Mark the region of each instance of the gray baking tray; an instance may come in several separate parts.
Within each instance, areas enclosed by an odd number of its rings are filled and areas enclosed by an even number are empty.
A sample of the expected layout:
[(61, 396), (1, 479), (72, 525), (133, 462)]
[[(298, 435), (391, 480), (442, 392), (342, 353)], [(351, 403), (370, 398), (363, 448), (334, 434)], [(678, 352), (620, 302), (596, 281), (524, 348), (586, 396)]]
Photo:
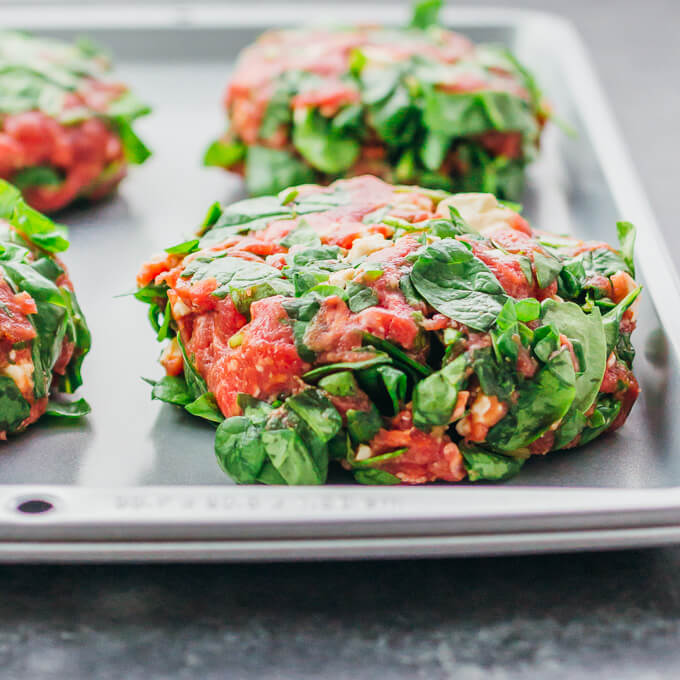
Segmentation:
[(644, 392), (624, 428), (586, 447), (530, 461), (516, 480), (499, 486), (437, 485), (424, 488), (373, 488), (337, 483), (319, 488), (236, 487), (219, 470), (212, 451), (213, 429), (174, 408), (152, 401), (140, 376), (159, 376), (158, 347), (147, 324), (143, 306), (132, 299), (113, 297), (130, 289), (141, 261), (191, 233), (212, 201), (240, 199), (243, 185), (236, 177), (199, 165), (203, 148), (224, 126), (220, 100), (236, 53), (264, 29), (321, 20), (404, 24), (408, 9), (365, 4), (319, 7), (312, 18), (308, 9), (265, 5), (216, 7), (195, 5), (180, 7), (115, 8), (105, 7), (3, 9), (3, 25), (66, 38), (86, 34), (109, 47), (118, 59), (119, 74), (156, 109), (138, 128), (156, 154), (144, 167), (134, 169), (115, 199), (59, 216), (71, 226), (72, 248), (65, 256), (94, 336), (93, 351), (86, 361), (83, 393), (94, 407), (91, 416), (74, 426), (43, 422), (0, 446), (0, 560), (59, 560), (272, 559), (479, 554), (651, 545), (680, 541), (680, 442), (678, 346), (680, 331), (678, 279), (580, 40), (570, 25), (557, 17), (528, 11), (448, 9), (445, 23), (479, 40), (509, 44), (534, 71), (557, 110), (578, 132), (572, 139), (552, 126), (547, 132), (541, 161), (532, 166), (524, 213), (539, 227), (614, 242), (616, 219), (628, 219), (639, 226), (638, 263), (645, 289), (636, 336), (636, 371)]

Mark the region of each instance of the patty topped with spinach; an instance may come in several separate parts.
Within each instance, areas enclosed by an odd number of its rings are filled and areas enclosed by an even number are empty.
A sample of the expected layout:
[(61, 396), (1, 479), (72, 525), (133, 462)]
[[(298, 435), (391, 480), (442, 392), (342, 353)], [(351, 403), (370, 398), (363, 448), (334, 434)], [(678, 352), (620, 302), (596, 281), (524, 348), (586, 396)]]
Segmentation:
[(73, 419), (90, 411), (84, 399), (68, 402), (59, 397), (59, 393), (73, 393), (81, 384), (81, 365), (90, 348), (90, 334), (65, 267), (57, 255), (67, 249), (66, 231), (27, 205), (16, 188), (0, 179), (0, 441), (9, 435), (23, 430), (45, 413)]
[(251, 195), (273, 194), (291, 185), (309, 182), (327, 183), (339, 177), (372, 174), (390, 182), (407, 183), (455, 191), (484, 191), (510, 200), (519, 197), (523, 186), (525, 165), (537, 154), (540, 133), (549, 112), (533, 77), (508, 49), (490, 45), (475, 45), (465, 37), (435, 24), (440, 1), (426, 0), (417, 7), (410, 27), (401, 30), (369, 26), (345, 28), (282, 30), (268, 32), (242, 52), (224, 97), (229, 129), (208, 148), (204, 163), (227, 168), (243, 175)]
[(534, 230), (513, 206), (481, 193), (454, 194), (415, 187), (390, 185), (372, 176), (337, 181), (328, 187), (301, 185), (278, 194), (211, 208), (197, 236), (172, 247), (146, 264), (139, 273), (137, 298), (149, 305), (149, 317), (159, 340), (166, 343), (160, 360), (168, 375), (152, 383), (152, 395), (217, 424), (215, 448), (219, 464), (237, 483), (318, 484), (326, 481), (329, 464), (338, 462), (364, 484), (385, 484), (504, 479), (518, 472), (528, 457), (581, 445), (623, 424), (640, 390), (632, 371), (634, 351), (630, 341), (640, 287), (633, 280), (633, 225), (621, 221), (617, 226), (622, 248)]
[(144, 163), (150, 152), (132, 130), (132, 121), (150, 111), (125, 85), (108, 80), (109, 60), (98, 48), (83, 40), (73, 44), (35, 37), (19, 32), (0, 31), (0, 176), (20, 189), (29, 205), (43, 212), (54, 212), (79, 199), (95, 200), (109, 194), (126, 175), (128, 163)]

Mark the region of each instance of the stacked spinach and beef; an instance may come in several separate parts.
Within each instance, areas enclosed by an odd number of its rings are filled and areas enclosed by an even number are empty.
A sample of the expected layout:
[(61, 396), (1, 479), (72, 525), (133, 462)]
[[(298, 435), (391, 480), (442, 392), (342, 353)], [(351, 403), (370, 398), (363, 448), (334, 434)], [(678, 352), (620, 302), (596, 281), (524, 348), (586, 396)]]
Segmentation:
[(434, 24), (438, 3), (427, 0), (416, 12), (411, 27), (403, 30), (366, 27), (269, 31), (242, 53), (225, 95), (228, 131), (206, 151), (205, 163), (230, 169), (244, 175), (249, 192), (254, 195), (275, 193), (290, 185), (311, 182), (325, 183), (337, 178), (371, 173), (385, 180), (456, 191), (485, 191), (510, 200), (522, 192), (525, 166), (537, 153), (541, 129), (549, 113), (533, 78), (507, 49), (471, 43), (468, 39)]
[(136, 297), (149, 304), (149, 317), (159, 340), (167, 342), (160, 360), (168, 375), (153, 384), (152, 397), (182, 406), (193, 414), (218, 423), (215, 446), (219, 463), (232, 478), (241, 483), (319, 484), (325, 482), (330, 461), (337, 461), (361, 482), (380, 484), (503, 479), (517, 472), (529, 456), (576, 446), (623, 425), (639, 391), (632, 369), (635, 301), (641, 289), (633, 282), (633, 225), (618, 223), (621, 251), (607, 245), (534, 231), (516, 211), (489, 194), (456, 194), (387, 184), (372, 176), (338, 181), (326, 188), (307, 184), (278, 194), (211, 208), (198, 236), (168, 249), (141, 268)]
[(84, 399), (68, 402), (59, 397), (59, 393), (71, 393), (81, 385), (81, 364), (90, 347), (90, 334), (65, 267), (56, 255), (69, 247), (64, 230), (27, 205), (17, 189), (0, 180), (0, 440), (27, 427), (45, 413), (69, 418), (78, 417), (90, 411)]
[(78, 199), (95, 200), (111, 192), (125, 176), (128, 163), (142, 163), (150, 152), (132, 130), (132, 120), (149, 112), (149, 108), (138, 100), (124, 85), (104, 80), (109, 68), (108, 59), (87, 41), (69, 44), (13, 32), (0, 32), (0, 177), (12, 183), (22, 191), (27, 202), (42, 212), (56, 211)]

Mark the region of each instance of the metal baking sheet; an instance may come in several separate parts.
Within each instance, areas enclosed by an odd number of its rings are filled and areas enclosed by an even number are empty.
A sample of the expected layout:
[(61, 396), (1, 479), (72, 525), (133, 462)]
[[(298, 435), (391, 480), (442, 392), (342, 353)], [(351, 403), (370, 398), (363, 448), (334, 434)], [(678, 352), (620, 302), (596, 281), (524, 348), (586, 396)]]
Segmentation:
[[(123, 8), (104, 7), (3, 9), (3, 25), (68, 39), (85, 33), (110, 48), (116, 57), (119, 75), (154, 106), (154, 114), (139, 122), (140, 133), (156, 153), (144, 167), (134, 168), (115, 199), (59, 215), (71, 228), (72, 246), (66, 257), (95, 341), (85, 365), (83, 393), (94, 407), (91, 416), (76, 425), (39, 424), (0, 448), (0, 560), (274, 559), (475, 554), (650, 545), (680, 541), (680, 419), (674, 417), (679, 395), (678, 346), (680, 323), (677, 313), (680, 287), (663, 241), (580, 41), (571, 26), (555, 16), (520, 10), (447, 9), (444, 22), (480, 41), (496, 41), (510, 45), (533, 70), (559, 113), (577, 129), (577, 137), (570, 138), (552, 126), (547, 132), (541, 160), (531, 168), (524, 212), (537, 227), (615, 242), (615, 220), (627, 219), (638, 224), (638, 264), (645, 290), (635, 342), (638, 349), (635, 369), (644, 392), (624, 428), (583, 448), (531, 460), (515, 480), (497, 486), (437, 485), (424, 488), (373, 488), (337, 483), (318, 488), (235, 487), (217, 467), (212, 449), (213, 429), (177, 409), (152, 401), (140, 376), (159, 376), (158, 347), (147, 324), (144, 307), (129, 297), (114, 297), (131, 289), (141, 261), (191, 233), (213, 200), (232, 201), (244, 195), (238, 178), (200, 165), (202, 150), (223, 126), (221, 98), (236, 53), (268, 27), (309, 23), (307, 9), (254, 5)], [(316, 13), (325, 20), (404, 24), (407, 8), (342, 4)], [(28, 500), (44, 500), (53, 507), (45, 513), (25, 514), (16, 508)]]

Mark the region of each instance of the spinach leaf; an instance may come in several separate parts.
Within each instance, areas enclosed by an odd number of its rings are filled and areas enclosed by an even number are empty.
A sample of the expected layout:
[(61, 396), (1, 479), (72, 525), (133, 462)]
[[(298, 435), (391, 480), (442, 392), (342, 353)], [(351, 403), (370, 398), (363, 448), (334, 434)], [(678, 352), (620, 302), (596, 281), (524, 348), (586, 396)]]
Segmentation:
[(66, 227), (56, 224), (51, 220), (26, 204), (18, 189), (3, 180), (0, 180), (0, 218), (4, 219), (12, 225), (24, 236), (30, 241), (44, 250), (54, 253), (61, 252), (68, 248), (67, 231)]
[(367, 443), (376, 435), (382, 426), (382, 419), (379, 412), (373, 404), (369, 410), (365, 411), (350, 409), (346, 412), (347, 430), (353, 442), (358, 443)]
[(537, 374), (533, 380), (526, 382), (518, 388), (519, 395), (517, 402), (511, 405), (508, 413), (503, 419), (489, 430), (486, 439), (486, 445), (498, 452), (514, 452), (524, 449), (541, 436), (567, 413), (575, 397), (575, 374), (570, 354), (566, 349), (562, 349), (551, 357), (545, 365)]
[(192, 281), (210, 279), (216, 279), (217, 287), (211, 295), (220, 298), (231, 295), (234, 302), (241, 313), (247, 312), (250, 304), (255, 300), (277, 294), (292, 295), (293, 291), (291, 283), (283, 279), (279, 270), (264, 263), (247, 260), (223, 254), (215, 255), (199, 255), (187, 265), (181, 275), (184, 279), (189, 277)]
[(308, 389), (293, 396), (287, 398), (284, 404), (286, 408), (296, 413), (298, 417), (304, 421), (314, 433), (324, 444), (331, 440), (342, 428), (342, 418), (333, 405), (323, 393), (316, 389)]
[(460, 448), (469, 481), (473, 482), (481, 480), (492, 481), (499, 481), (508, 479), (516, 475), (524, 464), (525, 460), (502, 455), (486, 451), (478, 447), (472, 446), (465, 446)]
[(607, 355), (613, 350), (619, 340), (620, 332), (620, 325), (625, 311), (630, 307), (640, 294), (642, 288), (638, 287), (632, 291), (612, 309), (603, 316), (602, 321), (606, 338)]
[(67, 328), (69, 338), (75, 345), (73, 356), (66, 368), (65, 374), (59, 377), (58, 387), (62, 392), (73, 393), (82, 383), (81, 369), (83, 361), (91, 347), (91, 334), (75, 294), (66, 288), (62, 288), (61, 291), (67, 306), (70, 322)]
[(70, 402), (57, 401), (49, 399), (45, 414), (50, 416), (70, 419), (75, 418), (79, 418), (88, 414), (91, 412), (91, 407), (84, 398)]
[(581, 371), (576, 374), (575, 387), (575, 397), (572, 407), (583, 413), (588, 411), (598, 394), (606, 367), (607, 355), (607, 347), (604, 328), (599, 310), (596, 306), (591, 313), (587, 314), (576, 304), (571, 302), (560, 302), (547, 298), (542, 304), (541, 318), (544, 324), (550, 324), (572, 341), (577, 341), (582, 347), (585, 366), (581, 366)]
[(186, 381), (183, 377), (175, 376), (165, 376), (157, 381), (144, 378), (142, 379), (152, 386), (151, 398), (177, 405), (184, 406), (194, 401), (192, 396), (188, 389)]
[(491, 130), (508, 131), (518, 131), (531, 138), (536, 136), (538, 130), (536, 121), (529, 105), (524, 99), (506, 92), (496, 91), (485, 91), (469, 93), (452, 93), (430, 88), (426, 93), (424, 107), (424, 124), (429, 130), (450, 135), (453, 130), (458, 137), (476, 136)]
[(329, 441), (327, 445), (329, 457), (330, 460), (336, 460), (340, 461), (349, 460), (353, 452), (351, 441), (345, 430), (341, 430), (334, 438)]
[(183, 364), (184, 376), (188, 392), (191, 396), (193, 401), (197, 399), (208, 391), (206, 383), (204, 379), (195, 368), (189, 358), (180, 334), (175, 336), (183, 358)]
[(443, 4), (442, 0), (421, 0), (414, 5), (412, 18), (410, 24), (410, 28), (425, 29), (431, 26), (439, 24), (438, 17), (439, 13)]
[(603, 247), (588, 251), (579, 255), (577, 259), (582, 263), (587, 279), (597, 275), (608, 277), (619, 271), (625, 271), (631, 274), (625, 261), (620, 254), (608, 248)]
[(596, 438), (611, 426), (620, 412), (622, 402), (609, 395), (601, 395), (598, 399), (595, 410), (592, 415), (588, 418), (587, 424), (581, 433), (580, 444), (584, 445)]
[(558, 450), (563, 448), (572, 442), (578, 434), (582, 432), (587, 423), (587, 419), (583, 413), (572, 405), (570, 409), (563, 419), (555, 433), (555, 438), (553, 443), (552, 450)]
[(218, 427), (215, 438), (215, 451), (219, 465), (236, 483), (253, 483), (257, 481), (267, 457), (266, 451), (262, 441), (263, 427), (263, 422), (255, 420), (251, 417), (241, 416), (226, 418)]
[(421, 297), (439, 312), (476, 330), (485, 331), (494, 323), (508, 297), (491, 270), (462, 243), (454, 239), (447, 238), (436, 242), (420, 250), (410, 275), (411, 282)]
[(282, 479), (289, 485), (311, 485), (320, 484), (325, 481), (325, 475), (321, 475), (307, 447), (298, 432), (292, 429), (277, 429), (275, 430), (265, 430), (261, 435), (262, 446), (269, 460)]
[(260, 124), (259, 133), (260, 138), (267, 140), (277, 133), (281, 126), (287, 126), (292, 122), (291, 95), (287, 88), (279, 88), (274, 93), (269, 100)]
[(204, 166), (214, 166), (228, 168), (237, 163), (245, 158), (247, 148), (243, 143), (236, 141), (229, 141), (215, 140), (206, 150), (203, 159)]
[(539, 288), (544, 289), (553, 283), (562, 270), (563, 265), (561, 261), (552, 255), (546, 255), (536, 252), (533, 256), (533, 266), (536, 278)]
[(586, 283), (586, 273), (583, 262), (578, 258), (564, 261), (562, 269), (559, 275), (558, 288), (558, 292), (562, 297), (576, 299), (579, 297)]
[(28, 188), (38, 186), (58, 186), (63, 182), (63, 178), (54, 168), (47, 166), (34, 166), (22, 169), (12, 175), (12, 182), (16, 187), (22, 191)]
[(140, 117), (151, 113), (151, 108), (130, 91), (126, 91), (122, 95), (112, 102), (107, 112), (109, 116), (116, 118), (123, 118), (130, 122)]
[(514, 302), (514, 307), (518, 321), (527, 323), (538, 319), (541, 313), (541, 305), (535, 298), (525, 298)]
[[(154, 327), (158, 326), (157, 334), (156, 338), (160, 343), (168, 337), (170, 329), (170, 322), (172, 317), (170, 304), (167, 302), (162, 315), (163, 319), (159, 325), (157, 317), (155, 320), (150, 316), (150, 321)], [(150, 312), (158, 313), (161, 310), (155, 305), (151, 305)]]
[(363, 369), (357, 373), (357, 378), (361, 387), (376, 405), (381, 413), (388, 416), (395, 416), (401, 409), (402, 402), (406, 402), (409, 382), (407, 373), (391, 365), (381, 365)]
[(320, 307), (320, 300), (319, 296), (313, 293), (309, 293), (299, 298), (285, 300), (281, 303), (283, 308), (291, 319), (307, 322), (311, 321), (318, 311)]
[(195, 239), (191, 239), (178, 244), (179, 245), (164, 249), (169, 254), (177, 254), (186, 255), (199, 250), (200, 239), (196, 238)]
[[(377, 69), (364, 69), (361, 75), (363, 91), (362, 99), (368, 106), (370, 123), (380, 138), (390, 147), (401, 150), (413, 141), (420, 126), (420, 111), (415, 105), (411, 98), (408, 87), (404, 83), (398, 70), (390, 76), (386, 76), (384, 68)], [(390, 84), (386, 96), (381, 96), (384, 92), (381, 85), (376, 88), (376, 81)], [(402, 167), (401, 174), (405, 174)]]
[(617, 233), (621, 246), (621, 251), (625, 262), (630, 272), (631, 276), (635, 277), (634, 250), (636, 234), (636, 228), (632, 223), (620, 220), (617, 224)]
[(352, 372), (344, 370), (336, 373), (332, 373), (320, 379), (318, 383), (318, 387), (323, 390), (334, 396), (339, 396), (344, 397), (357, 395), (359, 388)]
[(359, 104), (345, 106), (332, 120), (332, 129), (343, 134), (352, 134), (355, 136), (361, 136), (363, 124), (363, 107)]
[(549, 324), (545, 324), (537, 329), (534, 334), (533, 343), (533, 351), (536, 357), (543, 363), (547, 363), (551, 355), (559, 349), (560, 345), (560, 339), (558, 330), (553, 326)]
[(394, 475), (385, 471), (378, 469), (369, 468), (365, 469), (358, 469), (353, 471), (354, 477), (357, 482), (367, 485), (392, 485), (401, 484), (401, 480)]
[(409, 274), (404, 274), (400, 277), (399, 286), (401, 291), (406, 299), (407, 303), (412, 307), (416, 308), (421, 307), (422, 301), (411, 281)]
[(425, 168), (432, 171), (437, 171), (442, 166), (451, 145), (452, 139), (450, 134), (437, 131), (428, 131), (423, 145), (419, 151), (420, 158)]
[(330, 120), (322, 116), (318, 110), (309, 108), (295, 112), (292, 141), (296, 149), (311, 166), (327, 174), (338, 174), (344, 172), (352, 166), (359, 155), (360, 145), (358, 141), (333, 128)]
[(319, 236), (308, 223), (303, 218), (296, 227), (285, 236), (281, 241), (281, 245), (287, 248), (298, 245), (312, 248), (321, 246), (321, 241)]
[(360, 460), (355, 456), (351, 454), (349, 461), (353, 468), (365, 468), (374, 468), (382, 463), (402, 456), (408, 449), (408, 447), (404, 447), (396, 450), (387, 452), (374, 456)]
[(19, 290), (27, 291), (33, 297), (36, 302), (40, 301), (61, 307), (65, 307), (66, 305), (60, 289), (54, 282), (41, 274), (33, 265), (16, 262), (4, 262), (0, 264), (0, 268), (4, 270), (7, 278), (13, 282)]
[(313, 169), (287, 151), (257, 146), (249, 146), (247, 150), (245, 175), (248, 192), (252, 195), (257, 196), (273, 194), (288, 187), (300, 184), (313, 183), (315, 179), (315, 174)]
[(223, 211), (219, 201), (215, 201), (208, 210), (203, 220), (196, 233), (201, 236), (211, 229), (216, 223), (221, 216)]
[(142, 164), (152, 155), (151, 151), (137, 135), (134, 131), (129, 121), (124, 116), (112, 116), (111, 121), (117, 132), (124, 150), (126, 160), (132, 164)]
[(367, 308), (374, 306), (378, 304), (378, 297), (373, 289), (363, 284), (351, 280), (347, 286), (348, 306), (351, 312), (357, 313)]
[(22, 395), (19, 389), (13, 380), (7, 376), (0, 375), (0, 431), (11, 432), (15, 431), (30, 414), (30, 405)]
[(291, 300), (284, 300), (282, 306), (292, 321), (293, 334), (297, 352), (301, 359), (306, 362), (311, 363), (316, 359), (316, 353), (305, 344), (304, 339), (308, 324), (314, 317), (318, 311), (320, 306), (320, 299), (318, 295), (314, 293), (307, 293), (301, 297)]
[(287, 263), (283, 270), (283, 274), (293, 282), (295, 295), (302, 296), (308, 293), (319, 284), (326, 282), (330, 273), (342, 269), (346, 266), (338, 260), (340, 253), (338, 246), (319, 246), (302, 250), (288, 255), (286, 259)]
[(218, 406), (214, 395), (210, 392), (206, 392), (196, 399), (185, 405), (185, 409), (191, 414), (214, 422), (220, 423), (225, 419)]
[(471, 235), (477, 235), (476, 231), (470, 227), (468, 223), (463, 218), (459, 211), (454, 206), (450, 205), (449, 208), (450, 219), (456, 235), (466, 234)]
[(262, 436), (262, 441), (270, 462), (287, 484), (322, 484), (326, 479), (329, 455), (327, 444), (341, 431), (342, 419), (329, 400), (317, 389), (310, 389), (286, 399), (283, 406), (283, 415), (279, 416), (277, 411), (272, 412)]
[(149, 304), (155, 303), (159, 299), (165, 299), (167, 296), (168, 285), (164, 283), (160, 285), (157, 285), (150, 283), (134, 292), (133, 294), (136, 299), (142, 302)]
[(212, 221), (212, 230), (218, 232), (222, 241), (226, 234), (243, 233), (264, 229), (271, 221), (283, 219), (292, 219), (293, 215), (290, 207), (283, 205), (276, 196), (263, 196), (257, 198), (247, 199), (236, 202), (223, 208), (218, 204), (216, 210), (212, 209), (205, 221)]
[(340, 416), (327, 398), (318, 390), (310, 389), (288, 398), (280, 409), (273, 410), (267, 405), (242, 394), (238, 400), (246, 415), (226, 419), (218, 426), (215, 443), (215, 451), (221, 467), (238, 483), (251, 483), (258, 481), (271, 484), (322, 484), (326, 478), (329, 454), (327, 444), (339, 434), (343, 423)]
[(469, 361), (466, 355), (460, 355), (441, 369), (416, 384), (413, 394), (413, 422), (415, 426), (422, 430), (428, 431), (434, 426), (448, 425), (457, 402), (458, 394), (464, 385)]
[(338, 246), (321, 245), (317, 247), (310, 247), (287, 256), (288, 267), (305, 267), (313, 265), (324, 271), (331, 272), (346, 268), (343, 264), (338, 261), (340, 254), (340, 250)]
[(237, 403), (245, 416), (249, 417), (255, 421), (264, 423), (274, 409), (273, 406), (246, 393), (239, 393), (237, 396)]
[(321, 187), (313, 191), (306, 192), (303, 196), (299, 197), (295, 193), (294, 204), (294, 209), (297, 215), (304, 215), (310, 213), (331, 210), (336, 207), (347, 205), (351, 202), (352, 198), (351, 194), (341, 185), (337, 185), (331, 188)]
[(292, 121), (292, 99), (295, 94), (317, 88), (321, 85), (321, 79), (317, 74), (295, 69), (289, 69), (282, 72), (276, 80), (275, 88), (266, 107), (258, 133), (261, 138), (266, 140), (276, 133), (281, 126), (288, 126)]
[(372, 346), (380, 350), (389, 356), (393, 361), (396, 366), (404, 370), (409, 374), (416, 378), (432, 374), (432, 369), (428, 366), (417, 362), (400, 349), (390, 342), (368, 333), (363, 333), (363, 344)]
[(390, 358), (386, 353), (378, 352), (374, 356), (367, 359), (361, 359), (355, 362), (340, 362), (319, 366), (305, 373), (302, 377), (305, 382), (311, 383), (327, 375), (340, 371), (350, 370), (357, 371), (378, 365), (390, 363)]

